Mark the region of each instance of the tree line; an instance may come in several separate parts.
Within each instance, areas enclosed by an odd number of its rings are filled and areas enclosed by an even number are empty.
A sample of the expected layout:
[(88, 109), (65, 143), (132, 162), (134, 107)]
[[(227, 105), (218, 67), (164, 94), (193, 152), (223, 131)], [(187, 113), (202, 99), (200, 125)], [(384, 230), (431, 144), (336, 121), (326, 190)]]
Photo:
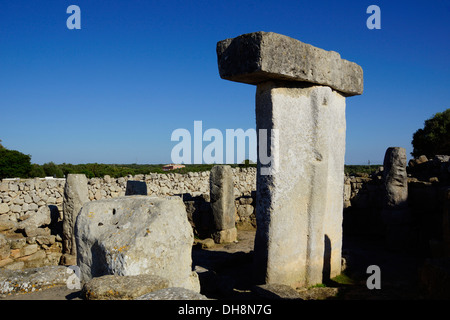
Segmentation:
[[(0, 179), (9, 178), (23, 178), (46, 177), (50, 176), (58, 178), (62, 178), (66, 176), (70, 173), (80, 173), (85, 174), (88, 178), (101, 177), (108, 175), (115, 178), (131, 175), (155, 173), (181, 173), (207, 171), (211, 169), (214, 164), (191, 164), (179, 169), (168, 171), (162, 171), (162, 164), (100, 164), (96, 163), (80, 164), (56, 164), (52, 162), (46, 163), (42, 165), (31, 163), (31, 156), (22, 153), (16, 150), (9, 150), (2, 145), (0, 139)], [(413, 149), (412, 156), (417, 157), (424, 155), (431, 159), (434, 155), (450, 155), (450, 109), (437, 113), (432, 117), (424, 122), (424, 127), (416, 131), (413, 135), (412, 143)], [(345, 166), (345, 172), (350, 174), (357, 172), (371, 173), (378, 169), (378, 165), (366, 166), (353, 166)], [(236, 167), (256, 167), (256, 165), (247, 161), (242, 164), (230, 165)]]

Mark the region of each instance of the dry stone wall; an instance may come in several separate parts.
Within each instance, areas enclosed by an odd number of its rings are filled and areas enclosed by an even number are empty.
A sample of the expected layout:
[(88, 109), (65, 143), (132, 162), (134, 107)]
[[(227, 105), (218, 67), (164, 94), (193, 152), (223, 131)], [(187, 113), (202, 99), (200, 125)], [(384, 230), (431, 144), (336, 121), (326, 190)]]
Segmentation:
[[(17, 179), (5, 179), (0, 182), (0, 268), (17, 270), (25, 268), (59, 264), (62, 256), (62, 222), (65, 179), (45, 179), (38, 178), (25, 180)], [(88, 197), (90, 201), (120, 197), (125, 195), (127, 191), (127, 181), (142, 181), (146, 183), (148, 195), (163, 196), (181, 195), (185, 204), (189, 220), (194, 228), (197, 226), (196, 235), (207, 235), (210, 220), (209, 192), (210, 172), (193, 172), (184, 174), (177, 173), (140, 175), (117, 178), (106, 177), (88, 179)], [(253, 205), (256, 186), (256, 168), (233, 168), (233, 175), (237, 225), (246, 228), (254, 228), (255, 222)], [(30, 228), (29, 224), (36, 225)]]

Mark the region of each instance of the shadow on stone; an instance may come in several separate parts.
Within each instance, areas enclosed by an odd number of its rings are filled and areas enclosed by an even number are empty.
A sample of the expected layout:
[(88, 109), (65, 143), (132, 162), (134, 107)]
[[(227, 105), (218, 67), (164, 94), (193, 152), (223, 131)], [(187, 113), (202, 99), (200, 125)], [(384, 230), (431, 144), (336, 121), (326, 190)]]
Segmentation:
[(142, 181), (138, 181), (128, 180), (126, 186), (125, 196), (134, 195), (148, 195), (146, 182)]
[(325, 233), (324, 238), (324, 251), (323, 260), (322, 279), (322, 283), (325, 283), (330, 280), (331, 268), (331, 242), (328, 236)]

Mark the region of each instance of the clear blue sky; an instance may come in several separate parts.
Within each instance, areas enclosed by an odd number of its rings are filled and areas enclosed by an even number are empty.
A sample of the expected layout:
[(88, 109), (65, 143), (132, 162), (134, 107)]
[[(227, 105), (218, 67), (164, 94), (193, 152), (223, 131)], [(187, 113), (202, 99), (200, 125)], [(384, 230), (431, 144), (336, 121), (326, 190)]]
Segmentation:
[[(0, 137), (5, 147), (31, 155), (33, 163), (53, 162), (58, 163), (168, 163), (172, 149), (177, 143), (170, 140), (172, 130), (185, 128), (193, 132), (194, 120), (203, 120), (203, 129), (214, 128), (220, 129), (255, 128), (254, 99), (256, 87), (219, 79), (215, 49), (217, 41), (256, 31), (270, 31), (283, 34), (324, 49), (338, 51), (344, 59), (358, 63), (364, 69), (364, 94), (347, 99), (347, 131), (346, 164), (382, 163), (386, 147), (403, 146), (410, 154), (412, 134), (431, 116), (450, 107), (450, 0), (423, 1), (375, 0), (270, 1), (222, 0), (195, 1), (79, 0), (1, 0), (0, 5)], [(81, 30), (68, 30), (66, 8), (73, 3), (81, 8)], [(373, 3), (381, 8), (381, 30), (368, 30), (366, 8)]]

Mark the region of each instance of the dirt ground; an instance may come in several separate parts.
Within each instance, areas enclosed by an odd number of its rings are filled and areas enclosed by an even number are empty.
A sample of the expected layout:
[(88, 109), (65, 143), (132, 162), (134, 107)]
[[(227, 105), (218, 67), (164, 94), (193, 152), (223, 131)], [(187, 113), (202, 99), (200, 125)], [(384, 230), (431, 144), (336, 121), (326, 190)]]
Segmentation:
[[(344, 236), (343, 247), (343, 255), (346, 259), (347, 267), (345, 279), (332, 279), (323, 287), (310, 288), (306, 290), (301, 290), (303, 296), (312, 299), (354, 300), (387, 300), (420, 299), (420, 294), (417, 288), (417, 270), (420, 260), (412, 255), (390, 252), (384, 248), (381, 239), (352, 238)], [(199, 246), (194, 246), (192, 251), (193, 265), (200, 271), (199, 275), (203, 294), (212, 299), (252, 299), (259, 298), (252, 292), (252, 283), (254, 231), (238, 231), (238, 242), (222, 245), (217, 245), (209, 249), (203, 249)], [(58, 286), (31, 293), (17, 294), (5, 296), (0, 300), (80, 300), (80, 290), (71, 290), (64, 286)], [(366, 285), (368, 274), (366, 273), (368, 265), (379, 265), (381, 272), (381, 289), (369, 290)]]

